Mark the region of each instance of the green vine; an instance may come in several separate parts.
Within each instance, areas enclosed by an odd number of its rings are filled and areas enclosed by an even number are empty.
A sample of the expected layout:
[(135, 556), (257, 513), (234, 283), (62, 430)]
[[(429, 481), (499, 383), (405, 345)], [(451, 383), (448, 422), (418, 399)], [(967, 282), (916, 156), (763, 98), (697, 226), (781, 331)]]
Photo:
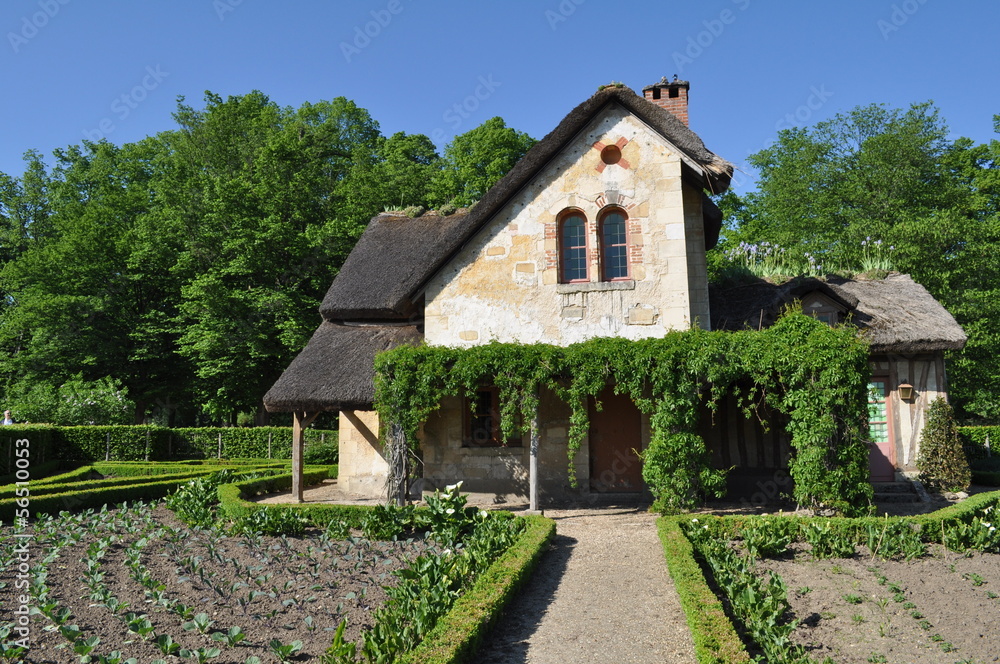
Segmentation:
[(599, 338), (568, 346), (494, 343), (466, 348), (402, 346), (376, 356), (376, 406), (383, 421), (399, 424), (411, 449), (419, 449), (419, 429), (447, 396), (472, 396), (478, 386), (491, 382), (497, 386), (501, 405), (501, 426), (504, 436), (527, 432), (544, 388), (552, 391), (571, 408), (568, 450), (571, 480), (575, 480), (573, 460), (589, 431), (588, 401), (612, 383), (617, 394), (627, 394), (642, 412), (649, 413), (653, 437), (643, 454), (643, 477), (656, 499), (655, 508), (666, 513), (691, 508), (703, 494), (723, 495), (725, 471), (710, 468), (710, 451), (697, 431), (702, 407), (716, 409), (723, 398), (732, 394), (747, 416), (760, 418), (765, 425), (768, 410), (785, 415), (793, 452), (789, 470), (795, 482), (794, 497), (803, 506), (832, 509), (848, 514), (864, 511), (871, 499), (868, 472), (866, 386), (870, 377), (867, 347), (851, 326), (832, 328), (797, 311), (789, 311), (772, 327), (761, 331), (713, 332), (697, 329), (671, 332), (661, 338), (633, 341), (617, 338)]

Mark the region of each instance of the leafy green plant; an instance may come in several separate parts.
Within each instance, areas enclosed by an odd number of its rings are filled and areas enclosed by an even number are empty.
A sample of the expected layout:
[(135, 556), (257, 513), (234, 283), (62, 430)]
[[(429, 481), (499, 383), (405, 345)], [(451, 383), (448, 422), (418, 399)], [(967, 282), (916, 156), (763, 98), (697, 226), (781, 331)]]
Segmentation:
[(855, 554), (854, 543), (842, 534), (833, 529), (829, 522), (821, 522), (814, 520), (806, 525), (803, 532), (804, 539), (812, 546), (812, 556), (817, 559), (850, 557)]
[(232, 531), (237, 534), (260, 533), (273, 536), (278, 535), (300, 536), (304, 533), (307, 523), (299, 514), (289, 510), (276, 510), (264, 508), (259, 508), (250, 511), (239, 517), (232, 526)]
[(760, 558), (772, 558), (781, 555), (787, 551), (789, 546), (795, 539), (797, 528), (795, 523), (787, 519), (776, 518), (778, 519), (754, 519), (749, 521), (740, 533), (748, 553), (751, 557)]
[(202, 612), (196, 614), (191, 621), (182, 624), (182, 628), (186, 631), (196, 631), (199, 633), (206, 634), (213, 624), (215, 620), (211, 620), (207, 613)]
[(288, 664), (296, 653), (302, 649), (302, 642), (297, 640), (289, 644), (285, 644), (277, 638), (270, 640), (268, 644), (269, 651), (283, 664)]
[(961, 491), (967, 489), (971, 481), (971, 471), (959, 438), (952, 408), (943, 397), (937, 397), (927, 410), (926, 421), (920, 435), (920, 450), (917, 462), (921, 480), (931, 489), (941, 491)]
[(390, 441), (390, 446), (405, 444), (409, 449), (388, 453), (403, 458), (420, 448), (420, 427), (445, 397), (470, 394), (485, 380), (497, 385), (500, 402), (500, 427), (505, 437), (525, 431), (536, 410), (540, 389), (551, 389), (570, 409), (568, 444), (570, 479), (575, 482), (574, 458), (589, 430), (589, 404), (610, 382), (650, 416), (651, 441), (643, 456), (643, 476), (662, 511), (678, 511), (694, 506), (701, 497), (722, 491), (724, 473), (714, 470), (704, 441), (697, 432), (703, 406), (718, 407), (722, 400), (734, 395), (750, 411), (765, 400), (773, 410), (786, 415), (794, 453), (790, 466), (796, 502), (811, 508), (831, 509), (850, 514), (862, 512), (870, 502), (865, 423), (865, 389), (870, 372), (867, 350), (851, 328), (833, 328), (800, 313), (790, 311), (769, 329), (741, 332), (711, 332), (695, 328), (637, 342), (620, 339), (594, 339), (562, 348), (544, 344), (487, 344), (464, 348), (401, 346), (376, 356), (376, 406), (384, 423), (401, 427), (403, 442)]
[(842, 597), (847, 603), (852, 604), (860, 604), (863, 602), (863, 598), (861, 596), (854, 594), (847, 594)]
[(232, 626), (225, 632), (214, 632), (211, 636), (212, 640), (218, 642), (224, 642), (231, 647), (235, 646), (246, 638), (246, 635), (239, 626)]
[(165, 655), (170, 656), (178, 653), (181, 648), (180, 644), (174, 642), (172, 638), (169, 634), (162, 634), (156, 637), (155, 642), (159, 650)]

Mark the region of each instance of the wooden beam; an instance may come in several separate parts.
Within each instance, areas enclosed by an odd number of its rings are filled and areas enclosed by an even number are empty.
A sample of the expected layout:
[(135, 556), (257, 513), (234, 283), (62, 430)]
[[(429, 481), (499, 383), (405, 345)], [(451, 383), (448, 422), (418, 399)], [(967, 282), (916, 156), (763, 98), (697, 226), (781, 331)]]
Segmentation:
[(534, 513), (539, 513), (538, 502), (538, 454), (539, 448), (540, 428), (538, 408), (536, 405), (535, 412), (530, 424), (529, 472), (529, 512)]
[(302, 503), (304, 499), (304, 479), (303, 462), (304, 440), (304, 429), (315, 420), (319, 412), (307, 412), (295, 411), (293, 419), (292, 460), (292, 497), (295, 502)]

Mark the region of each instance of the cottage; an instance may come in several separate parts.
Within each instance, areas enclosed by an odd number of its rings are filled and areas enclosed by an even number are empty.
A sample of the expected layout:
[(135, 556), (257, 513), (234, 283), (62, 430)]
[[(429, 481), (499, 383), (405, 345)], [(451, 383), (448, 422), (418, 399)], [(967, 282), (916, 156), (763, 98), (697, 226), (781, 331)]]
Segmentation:
[[(722, 290), (709, 287), (705, 254), (718, 240), (722, 215), (708, 196), (727, 190), (734, 167), (707, 149), (687, 123), (688, 82), (663, 80), (636, 93), (624, 86), (605, 87), (577, 107), (470, 210), (448, 216), (426, 215), (416, 218), (383, 213), (371, 221), (320, 306), (323, 321), (309, 343), (264, 398), (268, 411), (294, 411), (297, 431), (321, 410), (340, 412), (340, 486), (351, 494), (384, 495), (388, 466), (381, 449), (378, 415), (372, 410), (374, 354), (407, 342), (464, 347), (496, 341), (566, 345), (595, 337), (648, 338), (694, 326), (728, 329), (769, 326), (787, 301), (800, 300), (805, 311), (832, 323), (851, 318), (872, 340), (872, 478), (883, 479), (914, 468), (924, 407), (946, 388), (942, 351), (963, 346), (966, 337), (951, 316), (919, 285), (903, 274), (867, 281), (801, 279), (779, 285), (763, 282)], [(572, 488), (566, 463), (569, 409), (552, 394), (541, 394), (537, 449), (520, 438), (502, 441), (498, 426), (496, 390), (484, 385), (472, 399), (449, 398), (424, 425), (422, 442), (424, 489), (463, 480), (468, 490), (527, 496), (530, 473), (546, 498), (577, 498), (586, 494), (644, 492), (640, 462), (634, 453), (649, 444), (649, 421), (628, 398), (604, 391), (601, 409), (592, 408), (588, 443), (574, 459), (579, 488)], [(765, 474), (788, 466), (789, 446), (779, 428), (766, 432), (742, 417), (734, 405), (706, 424), (704, 434), (717, 465)], [(301, 466), (301, 448), (296, 444), (294, 465)]]

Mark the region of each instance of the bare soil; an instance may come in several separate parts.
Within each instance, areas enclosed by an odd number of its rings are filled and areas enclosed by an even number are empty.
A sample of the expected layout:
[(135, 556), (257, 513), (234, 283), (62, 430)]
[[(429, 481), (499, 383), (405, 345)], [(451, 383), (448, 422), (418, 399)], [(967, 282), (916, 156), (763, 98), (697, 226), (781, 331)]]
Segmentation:
[(929, 555), (913, 561), (886, 561), (862, 554), (848, 559), (812, 560), (807, 546), (797, 545), (793, 556), (759, 563), (760, 569), (776, 572), (786, 582), (794, 619), (801, 621), (793, 638), (810, 649), (810, 657), (818, 662), (829, 656), (837, 664), (866, 664), (870, 662), (921, 664), (1000, 662), (1000, 556), (993, 554), (956, 554), (936, 545), (929, 548)]
[[(140, 535), (124, 535), (122, 541), (111, 545), (100, 566), (105, 586), (129, 608), (115, 612), (93, 601), (84, 578), (86, 549), (96, 538), (92, 535), (62, 550), (60, 557), (49, 565), (50, 599), (73, 612), (68, 624), (77, 624), (84, 636), (97, 636), (101, 639), (95, 653), (106, 654), (116, 650), (145, 664), (163, 656), (152, 638), (144, 639), (128, 630), (123, 616), (128, 612), (147, 615), (157, 635), (168, 634), (184, 649), (219, 647), (223, 652), (211, 662), (222, 664), (241, 664), (254, 654), (264, 662), (277, 661), (266, 645), (275, 637), (285, 644), (298, 640), (304, 645), (294, 661), (310, 661), (325, 652), (341, 619), (348, 619), (347, 639), (356, 640), (363, 628), (370, 627), (372, 612), (386, 600), (382, 586), (396, 583), (392, 572), (404, 566), (427, 548), (423, 541), (375, 542), (358, 539), (322, 542), (318, 530), (299, 538), (259, 537), (228, 537), (184, 526), (163, 506), (153, 512), (158, 524), (182, 530), (181, 538), (154, 537), (143, 550), (142, 559), (152, 577), (165, 585), (164, 596), (204, 613), (215, 623), (204, 633), (183, 628), (184, 618), (156, 603), (125, 565), (125, 548)], [(47, 617), (34, 615), (31, 624), (29, 663), (66, 664), (80, 661)], [(13, 569), (0, 574), (0, 610), (5, 615), (14, 604)], [(212, 641), (211, 632), (224, 632), (238, 625), (247, 637), (234, 647)], [(33, 563), (44, 557), (43, 547), (34, 542)]]

